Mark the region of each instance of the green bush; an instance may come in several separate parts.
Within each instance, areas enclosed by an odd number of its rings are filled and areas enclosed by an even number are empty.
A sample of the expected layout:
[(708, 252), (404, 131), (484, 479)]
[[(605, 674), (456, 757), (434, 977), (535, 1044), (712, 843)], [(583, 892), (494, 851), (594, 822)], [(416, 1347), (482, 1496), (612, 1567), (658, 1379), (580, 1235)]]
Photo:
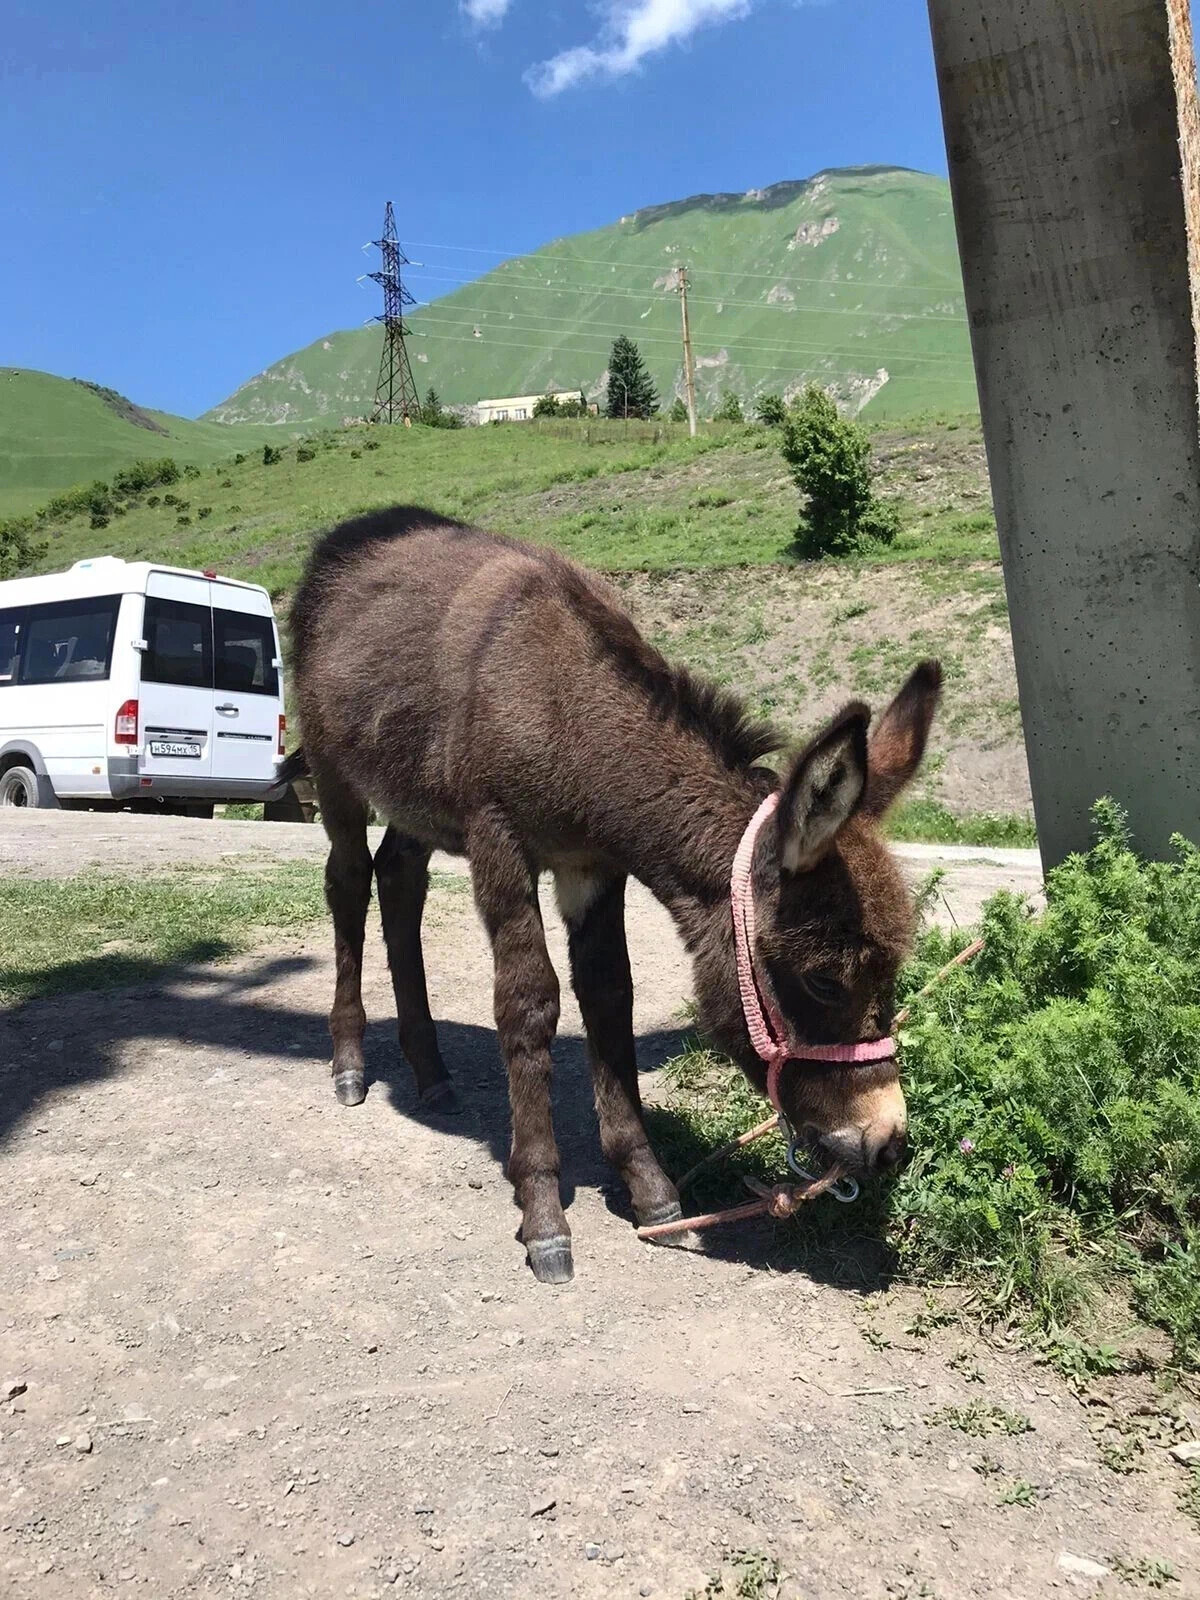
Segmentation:
[(263, 466), (278, 464), (282, 459), (282, 449), (265, 444), (263, 448), (262, 459)]
[(668, 420), (674, 423), (688, 422), (688, 411), (684, 400), (676, 395), (668, 413)]
[(211, 515), (213, 507), (209, 506), (202, 506), (197, 509), (197, 518), (201, 520), (207, 519)]
[(316, 450), (308, 446), (298, 446), (296, 453), (296, 458), (299, 463), (305, 463), (314, 460), (316, 455)]
[[(1172, 1338), (1175, 1361), (1194, 1364), (1200, 1356), (1200, 848), (1176, 838), (1171, 861), (1142, 863), (1130, 850), (1119, 809), (1106, 800), (1095, 808), (1097, 844), (1048, 874), (1046, 912), (1034, 918), (1011, 893), (995, 895), (983, 911), (984, 952), (918, 1003), (901, 1039), (912, 1156), (895, 1181), (867, 1184), (852, 1217), (820, 1204), (800, 1226), (827, 1245), (839, 1226), (860, 1237), (873, 1231), (889, 1245), (895, 1268), (912, 1279), (970, 1284), (981, 1307), (999, 1315), (1017, 1314), (1042, 1334), (1082, 1325), (1100, 1295), (1117, 1293)], [(697, 1058), (685, 1057), (673, 1074), (684, 1091), (672, 1113), (690, 1125), (691, 1144), (678, 1151), (681, 1161), (760, 1120), (762, 1104), (737, 1074), (709, 1075), (700, 1091), (687, 1084)], [(966, 943), (966, 935), (929, 932), (902, 978), (897, 999), (902, 1006)], [(752, 1158), (761, 1172), (779, 1159), (777, 1149)]]
[(538, 398), (534, 405), (533, 414), (534, 419), (545, 417), (557, 417), (560, 413), (559, 402), (553, 394), (545, 394)]
[(183, 471), (183, 476), (189, 479), (195, 480), (200, 478), (201, 472), (198, 467), (189, 464), (184, 466)]
[(31, 517), (15, 517), (0, 520), (0, 580), (18, 575), (41, 559), (46, 553), (47, 543), (34, 543), (35, 524)]
[(744, 415), (739, 397), (735, 392), (729, 391), (725, 395), (714, 414), (714, 420), (727, 422), (740, 423), (744, 421)]
[(234, 464), (239, 465), (243, 464), (247, 458), (244, 453), (236, 453), (234, 459)]
[(782, 396), (776, 393), (768, 393), (758, 397), (754, 404), (754, 413), (758, 421), (766, 426), (781, 426), (787, 417), (787, 406)]
[(117, 471), (112, 480), (112, 492), (130, 497), (136, 497), (150, 488), (169, 485), (178, 481), (181, 475), (179, 467), (171, 457), (158, 460), (139, 460)]
[(787, 410), (782, 425), (782, 453), (803, 496), (801, 515), (795, 538), (795, 551), (805, 559), (852, 554), (879, 544), (891, 544), (899, 530), (899, 513), (892, 504), (878, 500), (873, 491), (869, 438), (864, 429), (852, 420), (841, 416), (830, 396), (812, 383), (797, 402)]

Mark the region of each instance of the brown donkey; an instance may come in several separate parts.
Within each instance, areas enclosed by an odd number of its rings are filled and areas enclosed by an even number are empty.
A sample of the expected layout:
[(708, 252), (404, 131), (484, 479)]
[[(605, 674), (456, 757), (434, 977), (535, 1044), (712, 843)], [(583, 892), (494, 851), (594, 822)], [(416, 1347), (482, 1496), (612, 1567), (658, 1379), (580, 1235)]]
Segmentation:
[[(767, 1075), (747, 1031), (736, 970), (729, 878), (736, 850), (765, 795), (778, 791), (778, 808), (753, 845), (754, 958), (760, 982), (795, 1040), (817, 1048), (885, 1038), (892, 1020), (894, 979), (911, 935), (911, 900), (876, 824), (917, 769), (940, 693), (940, 667), (922, 663), (868, 736), (869, 710), (852, 702), (777, 775), (757, 762), (782, 742), (771, 728), (751, 720), (735, 698), (666, 663), (645, 641), (605, 585), (561, 556), (408, 507), (349, 520), (317, 543), (291, 613), (303, 746), (285, 772), (312, 771), (330, 844), (325, 884), (335, 930), (336, 986), (331, 1016), (334, 1092), (345, 1105), (365, 1098), (361, 972), (365, 917), (374, 873), (397, 1005), (399, 1038), (426, 1106), (456, 1109), (428, 1004), (420, 931), (431, 850), (465, 853), (495, 961), (495, 1021), (511, 1090), (512, 1142), (507, 1171), (523, 1214), (522, 1238), (537, 1277), (565, 1282), (573, 1270), (551, 1118), (551, 1045), (559, 1017), (559, 984), (548, 956), (538, 901), (538, 874), (550, 870), (569, 937), (571, 973), (586, 1029), (603, 1152), (626, 1182), (643, 1225), (680, 1216), (678, 1193), (649, 1148), (639, 1096), (623, 906), (626, 876), (635, 875), (668, 907), (692, 956), (701, 1025), (761, 1090)], [(859, 1173), (895, 1164), (904, 1149), (905, 1107), (894, 1058), (846, 1065), (808, 1059), (795, 1043), (777, 1088), (786, 1118)], [(367, 843), (368, 806), (390, 822), (373, 861)]]

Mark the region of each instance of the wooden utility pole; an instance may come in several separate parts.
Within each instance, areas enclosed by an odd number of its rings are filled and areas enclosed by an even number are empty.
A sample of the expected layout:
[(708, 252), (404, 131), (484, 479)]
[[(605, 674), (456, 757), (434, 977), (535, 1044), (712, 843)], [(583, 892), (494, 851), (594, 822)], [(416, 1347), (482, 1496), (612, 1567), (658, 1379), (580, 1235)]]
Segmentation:
[(1189, 247), (1195, 260), (1200, 139), (1189, 9), (1182, 0), (928, 0), (980, 403), (1003, 561), (1039, 841), (1046, 867), (1089, 844), (1089, 807), (1108, 793), (1127, 810), (1136, 847), (1150, 855), (1165, 854), (1173, 831), (1200, 840), (1200, 427)]
[(680, 295), (682, 320), (683, 359), (686, 399), (690, 436), (695, 438), (697, 430), (694, 372), (687, 299), (687, 266), (680, 265), (676, 267), (678, 291)]

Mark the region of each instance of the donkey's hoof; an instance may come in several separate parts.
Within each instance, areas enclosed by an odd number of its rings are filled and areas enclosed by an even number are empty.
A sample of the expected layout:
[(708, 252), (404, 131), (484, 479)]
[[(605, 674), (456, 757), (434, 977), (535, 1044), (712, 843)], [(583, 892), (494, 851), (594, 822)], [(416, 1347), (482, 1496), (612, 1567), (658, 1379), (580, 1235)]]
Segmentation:
[(463, 1105), (452, 1084), (448, 1079), (432, 1085), (419, 1093), (419, 1102), (422, 1108), (438, 1115), (453, 1116), (461, 1114)]
[(339, 1103), (350, 1106), (362, 1103), (366, 1096), (365, 1077), (363, 1071), (347, 1070), (335, 1074), (333, 1079), (335, 1095)]
[(529, 1241), (526, 1246), (531, 1268), (536, 1279), (544, 1283), (559, 1284), (570, 1282), (573, 1277), (573, 1266), (571, 1242), (569, 1236), (558, 1236), (550, 1239)]
[(645, 1212), (637, 1212), (638, 1226), (643, 1227), (652, 1227), (677, 1221), (682, 1219), (683, 1214), (680, 1202), (676, 1200), (653, 1208)]

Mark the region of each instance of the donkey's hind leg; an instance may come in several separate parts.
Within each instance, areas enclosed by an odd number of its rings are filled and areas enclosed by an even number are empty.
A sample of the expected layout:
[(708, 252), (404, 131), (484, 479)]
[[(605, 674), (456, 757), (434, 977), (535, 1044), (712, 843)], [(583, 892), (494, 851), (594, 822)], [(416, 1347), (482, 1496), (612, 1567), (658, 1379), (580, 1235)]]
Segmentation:
[(556, 874), (556, 895), (567, 929), (573, 984), (585, 1024), (602, 1148), (608, 1161), (618, 1170), (628, 1186), (638, 1222), (645, 1226), (676, 1220), (682, 1215), (678, 1192), (662, 1170), (649, 1145), (641, 1107), (632, 1018), (633, 993), (624, 922), (625, 877), (561, 869)]
[(366, 915), (370, 897), (372, 862), (367, 843), (367, 807), (350, 790), (327, 777), (316, 776), (322, 820), (331, 844), (325, 871), (326, 898), (334, 923), (336, 979), (330, 1026), (333, 1045), (332, 1073), (336, 1097), (344, 1105), (357, 1105), (365, 1099), (365, 1079), (362, 1043), (366, 1020), (361, 995), (362, 958)]
[(427, 891), (430, 851), (417, 841), (389, 826), (374, 859), (380, 910), (396, 1002), (400, 1046), (413, 1071), (421, 1103), (443, 1114), (461, 1109), (441, 1056), (429, 1004), (421, 941), (421, 920)]

